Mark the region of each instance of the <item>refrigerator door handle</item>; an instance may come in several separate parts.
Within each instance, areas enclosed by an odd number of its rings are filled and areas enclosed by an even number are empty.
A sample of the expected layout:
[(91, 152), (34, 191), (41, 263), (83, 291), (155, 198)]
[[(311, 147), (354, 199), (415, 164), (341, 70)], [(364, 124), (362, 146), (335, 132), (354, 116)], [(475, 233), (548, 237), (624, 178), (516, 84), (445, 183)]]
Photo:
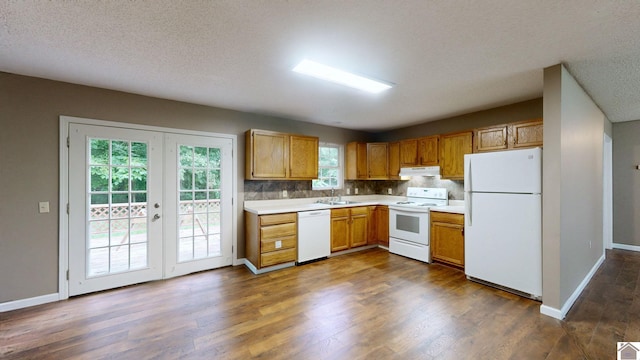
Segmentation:
[(473, 190), (472, 185), (471, 157), (465, 156), (465, 167), (466, 165), (465, 174), (464, 188), (465, 192), (465, 208), (467, 209), (467, 213), (465, 217), (465, 221), (468, 227), (472, 225), (472, 208), (471, 191)]
[(472, 207), (471, 192), (465, 192), (465, 205), (466, 211), (465, 220), (467, 224), (467, 226), (472, 226)]

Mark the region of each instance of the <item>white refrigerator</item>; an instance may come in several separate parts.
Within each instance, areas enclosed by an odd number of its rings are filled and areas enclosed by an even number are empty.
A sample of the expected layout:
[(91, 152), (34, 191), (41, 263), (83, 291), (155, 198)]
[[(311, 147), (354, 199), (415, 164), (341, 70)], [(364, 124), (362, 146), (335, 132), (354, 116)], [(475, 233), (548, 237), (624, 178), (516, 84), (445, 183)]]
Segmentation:
[(471, 279), (509, 289), (530, 297), (540, 299), (542, 295), (542, 150), (538, 148), (464, 155), (465, 183), (465, 274)]

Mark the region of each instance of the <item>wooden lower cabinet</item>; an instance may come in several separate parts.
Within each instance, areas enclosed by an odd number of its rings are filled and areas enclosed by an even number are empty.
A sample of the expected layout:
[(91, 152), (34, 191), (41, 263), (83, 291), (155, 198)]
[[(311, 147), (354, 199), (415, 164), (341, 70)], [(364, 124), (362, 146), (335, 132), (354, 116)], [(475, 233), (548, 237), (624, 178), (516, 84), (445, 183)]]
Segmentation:
[(388, 206), (378, 205), (380, 206), (376, 206), (376, 222), (377, 236), (378, 244), (387, 247), (389, 246), (389, 211)]
[(331, 209), (331, 251), (334, 252), (345, 250), (356, 247), (367, 245), (369, 230), (369, 210), (367, 206), (359, 207)]
[(379, 245), (388, 246), (389, 230), (389, 214), (388, 206), (382, 205), (376, 205), (372, 206), (369, 206), (369, 224), (368, 245)]
[(297, 213), (287, 213), (267, 215), (258, 215), (245, 211), (245, 238), (246, 252), (245, 257), (258, 269), (289, 262), (295, 262), (297, 258)]
[(430, 216), (430, 224), (431, 254), (432, 260), (452, 265), (460, 268), (464, 268), (464, 215), (460, 214), (431, 211)]

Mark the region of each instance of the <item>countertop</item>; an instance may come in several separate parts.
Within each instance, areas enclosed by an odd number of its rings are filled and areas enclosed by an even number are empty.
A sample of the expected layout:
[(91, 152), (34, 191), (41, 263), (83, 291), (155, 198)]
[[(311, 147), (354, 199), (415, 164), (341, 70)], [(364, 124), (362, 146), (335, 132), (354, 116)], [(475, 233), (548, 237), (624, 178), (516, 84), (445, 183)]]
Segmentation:
[(465, 212), (464, 205), (464, 201), (454, 200), (450, 200), (448, 206), (439, 207), (435, 208), (432, 208), (431, 211), (444, 212), (451, 213), (464, 214)]
[[(332, 205), (315, 202), (327, 198), (282, 199), (276, 200), (257, 200), (244, 202), (244, 210), (258, 215), (273, 214), (289, 212), (311, 211), (316, 210), (375, 205), (390, 205), (396, 202), (406, 200), (406, 197), (401, 196), (379, 195), (357, 195), (353, 196), (343, 196), (342, 200), (354, 201), (353, 203), (342, 205)], [(454, 200), (450, 200), (450, 205), (431, 210), (435, 211), (464, 214), (464, 201)]]

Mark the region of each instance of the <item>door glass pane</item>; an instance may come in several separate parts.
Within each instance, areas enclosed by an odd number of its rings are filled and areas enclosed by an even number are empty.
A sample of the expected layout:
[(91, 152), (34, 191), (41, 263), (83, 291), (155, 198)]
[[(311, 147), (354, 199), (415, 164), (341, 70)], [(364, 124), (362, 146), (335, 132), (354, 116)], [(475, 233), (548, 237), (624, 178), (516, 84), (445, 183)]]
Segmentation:
[(219, 148), (197, 147), (179, 145), (179, 164), (177, 169), (179, 176), (179, 202), (178, 207), (179, 211), (178, 252), (178, 262), (182, 262), (213, 257), (221, 255), (220, 247), (220, 190), (221, 168), (221, 152)]
[(90, 200), (89, 213), (89, 233), (87, 251), (87, 276), (91, 277), (124, 272), (148, 267), (147, 205), (147, 192), (148, 186), (147, 171), (148, 147), (147, 143), (105, 139), (90, 139), (90, 163), (87, 169), (89, 173), (90, 185), (87, 194)]

